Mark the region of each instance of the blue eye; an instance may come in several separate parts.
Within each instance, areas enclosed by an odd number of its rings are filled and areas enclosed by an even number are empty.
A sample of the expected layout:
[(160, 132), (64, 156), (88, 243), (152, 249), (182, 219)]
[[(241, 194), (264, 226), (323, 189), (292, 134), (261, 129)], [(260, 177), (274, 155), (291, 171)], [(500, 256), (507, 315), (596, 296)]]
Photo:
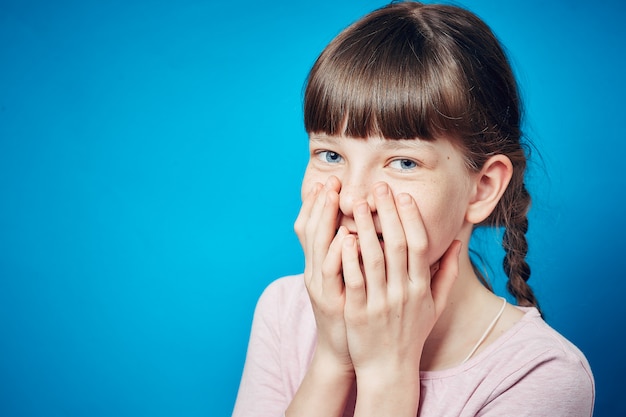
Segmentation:
[(390, 166), (395, 169), (402, 170), (412, 170), (418, 167), (418, 165), (415, 161), (408, 159), (396, 159), (398, 160), (391, 161)]
[(344, 159), (338, 153), (330, 151), (321, 151), (317, 153), (319, 159), (325, 162), (333, 164), (341, 162)]

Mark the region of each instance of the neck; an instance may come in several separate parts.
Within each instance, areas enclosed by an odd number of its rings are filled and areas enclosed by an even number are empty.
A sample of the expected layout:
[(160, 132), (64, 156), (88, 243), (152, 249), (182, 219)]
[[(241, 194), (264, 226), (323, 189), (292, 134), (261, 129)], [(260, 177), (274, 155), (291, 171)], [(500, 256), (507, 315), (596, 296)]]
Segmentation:
[(435, 325), (424, 345), (421, 364), (421, 370), (437, 370), (459, 365), (472, 349), (502, 305), (502, 300), (495, 295), (481, 284), (473, 269), (468, 252), (464, 251), (460, 259), (459, 276), (448, 298), (448, 305)]

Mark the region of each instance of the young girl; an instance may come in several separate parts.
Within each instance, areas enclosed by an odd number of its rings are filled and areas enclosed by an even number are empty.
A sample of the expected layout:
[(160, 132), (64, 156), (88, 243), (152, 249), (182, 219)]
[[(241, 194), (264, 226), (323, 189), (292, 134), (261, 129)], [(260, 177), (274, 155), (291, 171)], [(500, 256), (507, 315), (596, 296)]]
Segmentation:
[[(305, 94), (305, 127), (309, 134), (310, 159), (302, 185), (302, 208), (294, 226), (305, 253), (305, 274), (281, 279), (268, 286), (257, 306), (243, 376), (233, 416), (359, 416), (394, 417), (409, 416), (592, 416), (595, 383), (584, 355), (542, 320), (533, 292), (527, 283), (531, 270), (526, 262), (529, 195), (523, 182), (526, 160), (520, 132), (520, 105), (517, 87), (505, 54), (489, 28), (473, 14), (457, 7), (397, 2), (369, 14), (343, 31), (321, 54), (310, 73)], [(472, 263), (467, 249), (473, 229), (479, 226), (503, 227), (504, 269), (508, 277), (508, 289), (519, 305), (513, 306), (493, 293)]]

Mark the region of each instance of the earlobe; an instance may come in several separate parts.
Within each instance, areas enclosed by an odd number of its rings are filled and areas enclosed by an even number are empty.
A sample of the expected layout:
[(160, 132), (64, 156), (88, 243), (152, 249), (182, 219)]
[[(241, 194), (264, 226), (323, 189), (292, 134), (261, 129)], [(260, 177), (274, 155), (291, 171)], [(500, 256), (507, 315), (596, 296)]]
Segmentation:
[(480, 172), (475, 175), (474, 194), (468, 206), (466, 214), (466, 220), (473, 224), (478, 224), (485, 220), (493, 211), (504, 193), (509, 183), (513, 173), (513, 167), (511, 161), (507, 156), (499, 154), (493, 156), (487, 160)]

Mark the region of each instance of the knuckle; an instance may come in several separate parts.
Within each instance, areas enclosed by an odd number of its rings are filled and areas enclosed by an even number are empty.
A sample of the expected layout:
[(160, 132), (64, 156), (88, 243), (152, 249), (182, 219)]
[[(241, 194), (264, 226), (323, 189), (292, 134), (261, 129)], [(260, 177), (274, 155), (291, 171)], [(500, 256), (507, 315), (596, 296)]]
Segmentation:
[(304, 232), (304, 220), (300, 217), (298, 217), (295, 221), (293, 227), (296, 234), (296, 235), (301, 236)]
[(364, 281), (360, 279), (353, 279), (355, 278), (350, 279), (349, 277), (344, 277), (345, 283), (345, 285), (348, 290), (355, 291), (360, 291), (364, 290)]
[(368, 261), (367, 260), (367, 265), (373, 270), (381, 270), (385, 268), (385, 260), (383, 255), (381, 254), (377, 254), (377, 255), (370, 257)]
[(356, 307), (352, 307), (351, 305), (346, 305), (344, 312), (344, 319), (346, 323), (352, 327), (357, 327), (366, 325), (368, 321), (367, 315), (363, 314), (360, 308)]
[(410, 252), (414, 254), (420, 256), (425, 256), (428, 252), (429, 246), (428, 248), (428, 244), (425, 240), (421, 240), (417, 242), (415, 242), (412, 246), (411, 244)]
[(390, 289), (388, 292), (389, 302), (395, 305), (399, 305), (404, 306), (408, 304), (410, 300), (410, 295), (408, 291), (403, 288), (396, 289)]
[(407, 297), (417, 300), (422, 300), (426, 298), (430, 295), (430, 280), (420, 279), (416, 279), (411, 281), (411, 283), (408, 288)]
[(387, 245), (388, 250), (390, 250), (394, 253), (400, 254), (400, 255), (407, 252), (407, 248), (406, 241), (404, 240), (393, 240), (384, 243)]
[(388, 317), (392, 314), (393, 310), (390, 303), (388, 302), (382, 302), (381, 300), (381, 302), (371, 305), (371, 314), (375, 316), (382, 317)]

